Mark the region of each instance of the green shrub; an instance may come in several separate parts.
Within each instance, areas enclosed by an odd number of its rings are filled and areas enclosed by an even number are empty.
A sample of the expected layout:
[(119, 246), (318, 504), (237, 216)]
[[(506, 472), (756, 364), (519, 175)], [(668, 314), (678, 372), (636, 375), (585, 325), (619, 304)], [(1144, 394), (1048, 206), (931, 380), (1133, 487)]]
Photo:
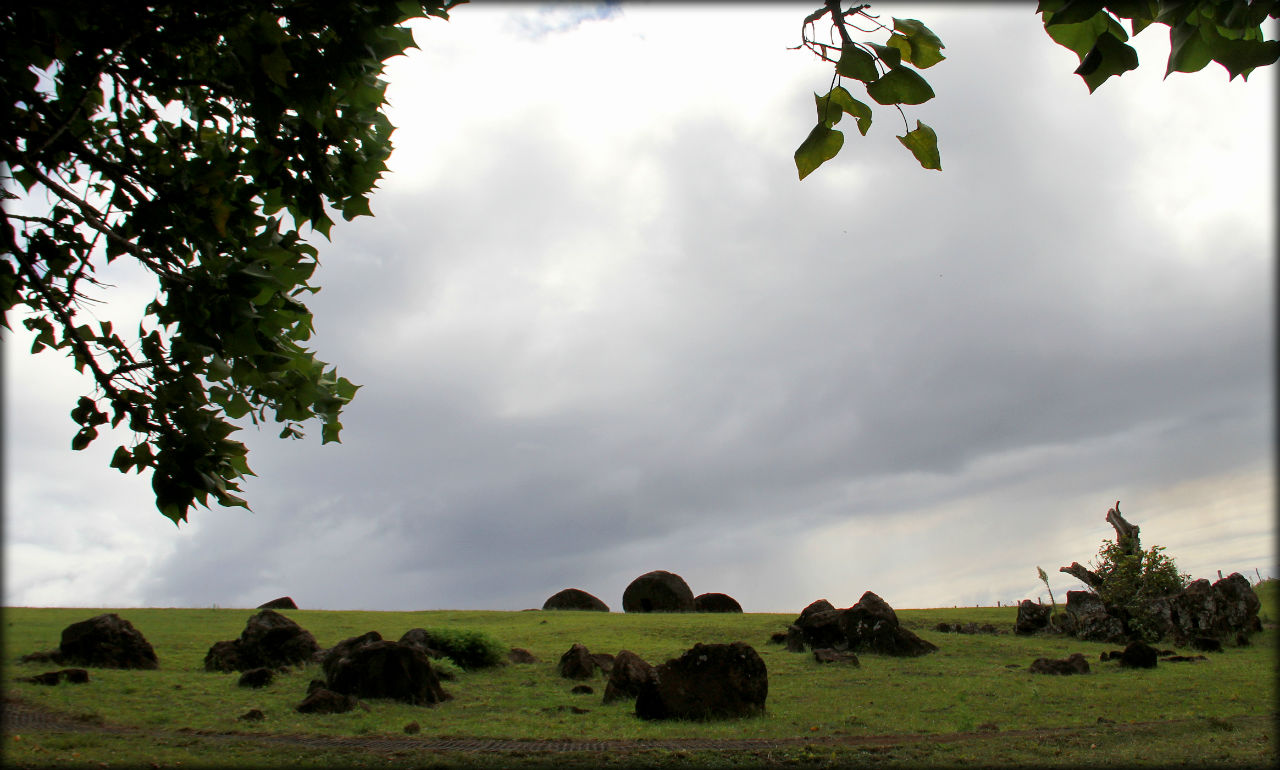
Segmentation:
[(433, 658), (431, 662), (433, 670), (441, 681), (456, 681), (463, 671), (452, 660), (447, 658)]
[(1145, 552), (1135, 537), (1132, 544), (1104, 540), (1098, 554), (1098, 561), (1094, 571), (1103, 581), (1098, 593), (1107, 605), (1121, 607), (1129, 614), (1128, 627), (1133, 636), (1153, 643), (1161, 637), (1161, 624), (1149, 611), (1150, 599), (1179, 592), (1187, 585), (1190, 576), (1179, 572), (1175, 560), (1163, 553), (1165, 547), (1156, 545)]
[(504, 660), (507, 650), (499, 641), (485, 633), (458, 629), (438, 629), (426, 629), (426, 642), (429, 647), (442, 653), (455, 664), (464, 670), (471, 670), (499, 666)]

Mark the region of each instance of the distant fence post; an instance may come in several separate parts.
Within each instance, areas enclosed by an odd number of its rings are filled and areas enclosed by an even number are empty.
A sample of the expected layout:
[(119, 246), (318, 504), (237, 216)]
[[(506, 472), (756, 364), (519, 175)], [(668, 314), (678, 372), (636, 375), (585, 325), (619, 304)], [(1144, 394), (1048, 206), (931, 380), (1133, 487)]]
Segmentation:
[(1255, 568), (1255, 574), (1257, 575), (1258, 579), (1258, 583), (1259, 585), (1262, 581), (1258, 568)]
[(1217, 574), (1220, 581), (1223, 577), (1221, 569), (1217, 570)]

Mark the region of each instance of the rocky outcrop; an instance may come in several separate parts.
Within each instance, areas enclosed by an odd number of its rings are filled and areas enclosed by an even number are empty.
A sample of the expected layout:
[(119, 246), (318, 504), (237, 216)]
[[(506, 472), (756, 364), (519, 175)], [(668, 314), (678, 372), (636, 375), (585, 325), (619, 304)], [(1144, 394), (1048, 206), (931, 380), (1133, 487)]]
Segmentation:
[(1050, 621), (1051, 609), (1025, 598), (1019, 605), (1014, 630), (1016, 635), (1031, 635), (1043, 631), (1048, 630)]
[(623, 596), (623, 610), (628, 613), (665, 612), (690, 612), (694, 610), (694, 596), (688, 585), (680, 576), (670, 572), (659, 570), (644, 574), (632, 581), (625, 590)]
[(1063, 628), (1070, 635), (1082, 640), (1121, 643), (1128, 641), (1129, 635), (1125, 623), (1118, 610), (1107, 607), (1097, 594), (1087, 591), (1068, 591)]
[(677, 719), (694, 720), (747, 717), (763, 713), (768, 692), (767, 671), (763, 661), (753, 648), (741, 641), (730, 644), (697, 644), (678, 658), (670, 660), (655, 669), (652, 677), (644, 683), (636, 699), (636, 715), (645, 720)]
[(566, 588), (554, 594), (545, 601), (542, 610), (573, 610), (609, 612), (609, 607), (601, 600), (588, 592), (575, 588)]
[(574, 643), (561, 657), (557, 665), (557, 673), (563, 678), (579, 680), (592, 678), (600, 667), (585, 645)]
[(311, 662), (321, 649), (312, 635), (292, 620), (273, 610), (262, 610), (247, 621), (245, 629), (238, 639), (215, 643), (206, 654), (204, 665), (206, 671), (244, 671), (261, 667), (277, 669)]
[(622, 650), (615, 656), (602, 701), (607, 704), (620, 700), (637, 698), (643, 686), (653, 677), (653, 667), (636, 654), (628, 650)]
[(417, 647), (379, 639), (371, 639), (368, 634), (347, 641), (366, 640), (352, 644), (340, 645), (334, 650), (342, 649), (335, 657), (325, 656), (326, 687), (335, 693), (370, 699), (391, 699), (414, 705), (433, 705), (451, 698), (442, 688), (427, 656)]
[(899, 657), (915, 657), (935, 652), (938, 648), (900, 625), (895, 612), (882, 598), (868, 590), (860, 599), (858, 603), (841, 613), (839, 623), (848, 641), (848, 649), (857, 652), (869, 652)]

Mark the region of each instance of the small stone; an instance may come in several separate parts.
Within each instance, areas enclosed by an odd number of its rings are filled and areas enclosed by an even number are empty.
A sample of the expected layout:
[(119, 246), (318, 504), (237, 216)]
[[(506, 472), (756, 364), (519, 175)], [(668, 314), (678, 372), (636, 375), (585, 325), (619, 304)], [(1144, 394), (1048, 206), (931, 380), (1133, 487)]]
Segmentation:
[(403, 731), (407, 734), (412, 735), (418, 734), (421, 730), (421, 726), (415, 721), (407, 724), (403, 727)]
[(254, 708), (239, 716), (237, 719), (241, 721), (258, 722), (265, 719), (265, 713), (259, 709)]

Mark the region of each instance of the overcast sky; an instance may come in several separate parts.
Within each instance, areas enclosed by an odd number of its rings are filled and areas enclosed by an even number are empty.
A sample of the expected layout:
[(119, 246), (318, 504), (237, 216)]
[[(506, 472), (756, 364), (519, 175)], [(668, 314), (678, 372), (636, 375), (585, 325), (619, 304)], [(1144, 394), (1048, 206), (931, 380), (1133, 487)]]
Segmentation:
[[(881, 107), (866, 138), (849, 125), (842, 154), (800, 182), (791, 155), (815, 122), (813, 94), (830, 86), (831, 68), (796, 46), (808, 4), (473, 6), (415, 27), (420, 49), (388, 66), (396, 151), (366, 220), (338, 224), (321, 248), (314, 348), (362, 388), (344, 414), (343, 444), (278, 440), (274, 429), (242, 431), (257, 476), (243, 486), (253, 509), (196, 509), (179, 529), (155, 511), (148, 478), (106, 467), (122, 435), (73, 454), (69, 411), (90, 386), (54, 351), (31, 357), (25, 331), (5, 336), (5, 605), (251, 607), (284, 594), (317, 609), (527, 609), (567, 586), (589, 591), (620, 612), (622, 591), (634, 577), (657, 568), (682, 574), (694, 592), (729, 592), (749, 611), (796, 612), (819, 597), (847, 607), (868, 589), (900, 608), (1003, 602), (1045, 594), (1035, 567), (1048, 571), (1057, 599), (1079, 584), (1057, 567), (1095, 557), (1112, 503), (1194, 576), (1276, 574), (1273, 366), (1275, 72), (1229, 81), (1220, 65), (1163, 80), (1168, 29), (1157, 24), (1136, 38), (1143, 66), (1088, 94), (1073, 54), (1048, 39), (1032, 4), (877, 4), (872, 12), (921, 20), (944, 40), (947, 60), (925, 72), (938, 98), (906, 112), (938, 131), (943, 172), (924, 171), (897, 141), (903, 119)], [(113, 271), (118, 300), (93, 313), (128, 322), (156, 291), (130, 272)]]

